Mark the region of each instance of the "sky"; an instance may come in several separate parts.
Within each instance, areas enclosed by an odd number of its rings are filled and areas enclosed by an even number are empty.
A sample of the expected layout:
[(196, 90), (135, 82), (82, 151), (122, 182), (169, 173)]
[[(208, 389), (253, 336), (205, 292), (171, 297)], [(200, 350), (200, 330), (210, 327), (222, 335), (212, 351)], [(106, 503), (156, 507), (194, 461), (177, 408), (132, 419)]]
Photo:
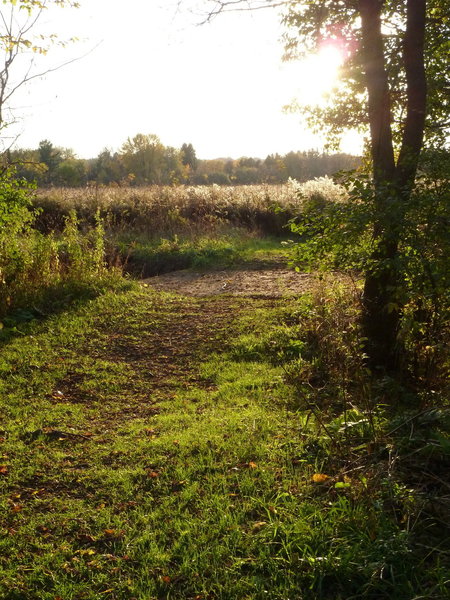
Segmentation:
[[(37, 59), (36, 69), (43, 71), (71, 60), (76, 60), (52, 73), (36, 79), (14, 96), (13, 105), (19, 123), (7, 135), (20, 134), (15, 146), (36, 148), (41, 140), (48, 139), (55, 145), (70, 148), (81, 158), (96, 157), (105, 147), (115, 151), (130, 137), (140, 133), (157, 135), (165, 146), (179, 147), (184, 143), (192, 143), (199, 158), (238, 157), (245, 156), (264, 157), (272, 153), (284, 154), (292, 150), (322, 149), (324, 140), (308, 131), (299, 114), (286, 114), (282, 108), (294, 98), (307, 99), (329, 87), (335, 74), (329, 70), (330, 56), (306, 64), (282, 63), (282, 30), (277, 12), (272, 9), (224, 14), (203, 25), (199, 8), (206, 5), (200, 0), (193, 6), (194, 0), (127, 0), (82, 0), (80, 9), (51, 9), (41, 19), (35, 32), (57, 32), (62, 40), (77, 36), (79, 40), (63, 49), (54, 48), (44, 57)], [(344, 151), (359, 152), (359, 143), (351, 137), (341, 146)]]

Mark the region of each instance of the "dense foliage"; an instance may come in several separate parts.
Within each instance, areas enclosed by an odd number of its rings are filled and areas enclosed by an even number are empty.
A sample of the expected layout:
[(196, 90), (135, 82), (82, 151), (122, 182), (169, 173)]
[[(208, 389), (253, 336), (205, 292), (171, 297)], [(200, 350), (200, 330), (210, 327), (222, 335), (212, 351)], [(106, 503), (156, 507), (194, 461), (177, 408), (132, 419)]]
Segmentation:
[[(450, 201), (449, 154), (445, 152), (430, 152), (424, 156), (415, 188), (402, 207), (403, 216), (399, 233), (399, 247), (395, 260), (397, 269), (402, 275), (391, 295), (391, 311), (403, 307), (399, 328), (397, 349), (399, 362), (410, 375), (421, 378), (425, 376), (424, 370), (417, 370), (417, 356), (427, 350), (426, 370), (429, 375), (437, 363), (443, 365), (450, 305), (450, 251), (448, 231), (450, 220)], [(374, 212), (373, 189), (360, 177), (345, 180), (348, 193), (335, 202), (323, 202), (318, 199), (304, 203), (305, 210), (291, 222), (291, 229), (302, 238), (296, 245), (294, 263), (299, 268), (343, 269), (356, 274), (366, 273), (377, 268), (377, 251), (378, 240), (372, 236), (370, 227), (375, 217)]]

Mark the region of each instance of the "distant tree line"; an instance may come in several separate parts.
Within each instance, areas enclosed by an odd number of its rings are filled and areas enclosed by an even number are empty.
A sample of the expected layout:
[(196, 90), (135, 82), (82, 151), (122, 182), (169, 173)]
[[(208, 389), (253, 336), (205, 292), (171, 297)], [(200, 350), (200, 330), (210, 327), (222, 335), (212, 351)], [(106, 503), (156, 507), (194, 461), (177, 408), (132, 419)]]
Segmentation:
[(107, 185), (112, 184), (141, 186), (146, 185), (170, 185), (183, 184), (206, 185), (212, 184), (227, 185), (244, 185), (268, 183), (276, 184), (285, 182), (290, 178), (305, 181), (321, 176), (330, 175), (342, 170), (352, 170), (359, 166), (361, 158), (347, 154), (327, 154), (312, 150), (306, 151), (290, 152), (284, 155), (272, 154), (263, 159), (247, 157), (237, 159), (225, 158), (210, 160), (198, 160), (193, 144), (184, 143), (180, 149), (164, 145), (155, 134), (139, 134), (128, 139), (116, 153), (106, 148), (94, 159), (78, 159), (72, 150), (55, 146), (48, 140), (42, 140), (37, 149), (17, 149), (8, 152), (6, 160), (15, 165), (17, 176), (35, 182), (40, 186), (64, 186), (77, 187), (93, 184)]

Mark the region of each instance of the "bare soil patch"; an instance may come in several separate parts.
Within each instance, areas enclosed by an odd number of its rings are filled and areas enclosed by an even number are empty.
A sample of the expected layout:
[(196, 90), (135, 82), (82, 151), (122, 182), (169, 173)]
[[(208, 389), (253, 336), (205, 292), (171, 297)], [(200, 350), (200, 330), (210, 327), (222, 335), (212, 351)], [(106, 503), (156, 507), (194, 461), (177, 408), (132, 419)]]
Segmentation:
[(203, 272), (199, 271), (183, 270), (145, 279), (141, 282), (158, 291), (173, 292), (188, 296), (214, 296), (224, 294), (235, 296), (270, 298), (299, 295), (309, 290), (316, 279), (315, 274), (299, 273), (281, 266), (262, 267), (245, 267), (245, 268)]

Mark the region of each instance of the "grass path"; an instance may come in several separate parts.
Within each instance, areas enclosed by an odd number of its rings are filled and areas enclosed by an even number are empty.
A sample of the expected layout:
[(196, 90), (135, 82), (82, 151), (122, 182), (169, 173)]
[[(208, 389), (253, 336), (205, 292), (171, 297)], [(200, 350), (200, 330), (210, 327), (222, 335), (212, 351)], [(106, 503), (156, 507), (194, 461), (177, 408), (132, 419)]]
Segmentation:
[[(267, 437), (257, 435), (265, 411), (249, 408), (250, 395), (254, 397), (260, 383), (248, 373), (240, 374), (244, 393), (227, 414), (223, 409), (227, 394), (219, 394), (214, 361), (202, 373), (199, 367), (231, 338), (239, 315), (267, 304), (244, 299), (190, 299), (143, 291), (104, 297), (75, 312), (54, 319), (27, 332), (27, 345), (18, 337), (7, 345), (1, 361), (2, 378), (3, 418), (1, 435), (2, 477), (1, 559), (0, 598), (158, 598), (174, 593), (186, 598), (202, 596), (206, 583), (197, 571), (211, 568), (208, 534), (203, 528), (207, 520), (221, 518), (220, 502), (228, 506), (235, 493), (222, 488), (231, 475), (230, 490), (235, 490), (237, 475), (259, 457), (256, 449)], [(186, 535), (196, 550), (185, 560), (193, 564), (180, 564), (176, 557)], [(241, 441), (241, 452), (234, 443), (234, 436), (248, 426), (251, 438)], [(214, 479), (225, 480), (201, 509), (206, 488), (215, 488)], [(186, 584), (186, 569), (193, 580)], [(223, 557), (216, 557), (218, 571)], [(220, 536), (223, 524), (215, 532)], [(247, 379), (251, 389), (247, 394)]]
[[(295, 391), (284, 382), (283, 371), (260, 352), (260, 342), (283, 319), (294, 300), (218, 296), (190, 298), (142, 289), (107, 295), (42, 323), (28, 325), (21, 334), (4, 345), (0, 359), (1, 424), (0, 431), (0, 598), (11, 600), (152, 600), (171, 599), (276, 600), (326, 598), (410, 598), (413, 583), (408, 572), (409, 548), (396, 519), (383, 517), (363, 478), (343, 479), (338, 472), (327, 475), (325, 481), (312, 483), (312, 476), (326, 469), (325, 448), (311, 415), (298, 412)], [(388, 566), (393, 572), (402, 565), (396, 578), (383, 575)]]

